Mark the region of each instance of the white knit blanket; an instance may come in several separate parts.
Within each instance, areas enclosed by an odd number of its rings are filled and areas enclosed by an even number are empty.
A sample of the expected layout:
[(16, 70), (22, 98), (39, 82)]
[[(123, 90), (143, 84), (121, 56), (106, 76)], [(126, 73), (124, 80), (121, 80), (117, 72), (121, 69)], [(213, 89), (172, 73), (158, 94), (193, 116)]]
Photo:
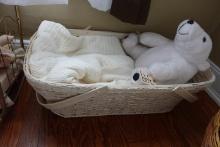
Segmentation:
[(37, 32), (37, 36), (33, 43), (32, 52), (29, 63), (30, 67), (31, 74), (37, 78), (48, 82), (67, 83), (83, 82), (84, 83), (108, 82), (116, 80), (129, 80), (131, 73), (134, 68), (134, 63), (132, 59), (125, 54), (121, 46), (121, 44), (118, 38), (113, 36), (83, 36), (77, 37), (72, 35), (65, 27), (60, 24), (48, 21), (43, 21), (39, 27)]

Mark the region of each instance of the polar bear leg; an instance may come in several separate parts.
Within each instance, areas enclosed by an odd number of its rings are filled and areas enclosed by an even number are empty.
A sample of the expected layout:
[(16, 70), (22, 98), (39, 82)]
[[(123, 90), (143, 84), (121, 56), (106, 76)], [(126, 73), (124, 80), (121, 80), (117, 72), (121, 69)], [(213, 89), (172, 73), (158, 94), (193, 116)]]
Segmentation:
[(172, 41), (163, 36), (159, 34), (148, 32), (144, 33), (143, 32), (140, 36), (140, 43), (142, 43), (142, 44), (147, 46), (152, 47), (162, 46), (167, 44), (171, 42)]
[(135, 46), (138, 44), (138, 38), (137, 34), (133, 33), (130, 34), (125, 38), (122, 40), (122, 45), (125, 49), (134, 47)]
[(175, 62), (167, 62), (165, 63), (156, 63), (150, 66), (149, 69), (150, 72), (152, 76), (156, 81), (157, 83), (157, 81), (161, 82), (170, 80), (175, 79), (177, 75), (176, 70), (173, 69), (178, 68), (178, 65), (175, 64)]
[(138, 58), (141, 54), (145, 52), (148, 48), (140, 45), (138, 45), (138, 36), (136, 34), (132, 33), (133, 34), (129, 34), (129, 36), (123, 40), (122, 41), (122, 45), (128, 55), (132, 57), (134, 59)]
[(126, 53), (134, 59), (136, 60), (139, 56), (145, 52), (146, 52), (147, 48), (148, 50), (149, 48), (139, 45), (136, 46), (132, 48), (127, 48)]

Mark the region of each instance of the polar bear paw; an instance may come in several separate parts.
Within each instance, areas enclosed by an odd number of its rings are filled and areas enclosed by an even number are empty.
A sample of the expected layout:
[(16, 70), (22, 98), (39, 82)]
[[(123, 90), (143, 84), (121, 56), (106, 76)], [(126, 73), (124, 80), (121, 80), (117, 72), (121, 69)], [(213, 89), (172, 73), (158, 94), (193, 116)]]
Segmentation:
[(135, 69), (132, 73), (132, 82), (135, 83), (143, 85), (155, 85), (156, 83), (154, 78), (150, 72), (147, 68), (139, 68)]
[(137, 34), (133, 33), (130, 34), (122, 40), (122, 44), (125, 49), (127, 48), (131, 48), (136, 46), (138, 43), (138, 38)]

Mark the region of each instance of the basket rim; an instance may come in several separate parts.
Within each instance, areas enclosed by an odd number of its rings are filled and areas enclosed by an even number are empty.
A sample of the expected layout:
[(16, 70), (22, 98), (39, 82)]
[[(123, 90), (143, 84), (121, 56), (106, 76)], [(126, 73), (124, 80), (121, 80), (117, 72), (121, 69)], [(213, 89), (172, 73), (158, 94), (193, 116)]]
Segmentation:
[[(28, 63), (30, 55), (31, 55), (33, 42), (37, 37), (37, 31), (31, 38), (29, 47), (27, 48), (24, 60), (23, 69), (25, 74), (28, 79), (38, 83), (39, 84), (46, 85), (59, 88), (60, 87), (71, 87), (92, 88), (96, 88), (100, 86), (106, 86), (110, 89), (116, 89), (121, 90), (126, 88), (127, 89), (133, 90), (142, 89), (173, 89), (177, 87), (180, 87), (185, 89), (197, 86), (204, 87), (205, 87), (212, 84), (215, 80), (216, 78), (212, 71), (210, 69), (211, 74), (211, 78), (209, 80), (200, 82), (190, 83), (180, 84), (160, 85), (140, 85), (130, 84), (127, 86), (118, 86), (120, 87), (115, 86), (111, 86), (108, 82), (104, 83), (95, 83), (91, 84), (77, 83), (70, 83), (72, 84), (64, 83), (55, 83), (41, 80), (31, 75), (29, 68), (29, 64)], [(72, 34), (78, 35), (82, 32), (83, 35), (88, 34), (93, 34), (91, 33), (97, 34), (95, 33), (99, 34), (104, 35), (104, 34), (117, 36), (118, 37), (124, 36), (127, 34), (123, 33), (110, 32), (100, 31), (87, 30), (75, 29), (69, 29)]]

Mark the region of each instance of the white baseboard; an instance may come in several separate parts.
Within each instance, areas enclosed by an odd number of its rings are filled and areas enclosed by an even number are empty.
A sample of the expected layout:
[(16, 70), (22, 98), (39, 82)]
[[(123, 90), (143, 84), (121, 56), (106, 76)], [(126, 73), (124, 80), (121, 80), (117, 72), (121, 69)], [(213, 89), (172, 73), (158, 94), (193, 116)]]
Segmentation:
[[(16, 47), (20, 47), (20, 40), (19, 39), (15, 39), (14, 38), (13, 43), (15, 46)], [(23, 42), (26, 49), (29, 45), (30, 43), (30, 40), (28, 40), (24, 39)]]
[(209, 95), (216, 103), (217, 104), (220, 106), (220, 67), (219, 67), (211, 61), (209, 60), (210, 65), (211, 63), (211, 68), (214, 73), (216, 77), (216, 81), (214, 82), (212, 86), (208, 87), (207, 90), (206, 90)]

